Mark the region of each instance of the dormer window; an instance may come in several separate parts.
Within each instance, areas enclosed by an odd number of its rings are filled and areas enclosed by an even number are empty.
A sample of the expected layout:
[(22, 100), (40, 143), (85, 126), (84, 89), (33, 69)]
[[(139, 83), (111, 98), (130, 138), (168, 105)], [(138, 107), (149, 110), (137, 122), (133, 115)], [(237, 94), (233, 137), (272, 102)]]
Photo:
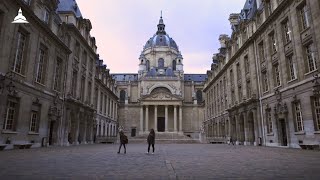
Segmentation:
[(31, 4), (31, 0), (23, 0), (25, 4), (30, 5)]
[(47, 25), (49, 22), (49, 20), (50, 14), (48, 9), (45, 9), (44, 14), (43, 22), (44, 21)]

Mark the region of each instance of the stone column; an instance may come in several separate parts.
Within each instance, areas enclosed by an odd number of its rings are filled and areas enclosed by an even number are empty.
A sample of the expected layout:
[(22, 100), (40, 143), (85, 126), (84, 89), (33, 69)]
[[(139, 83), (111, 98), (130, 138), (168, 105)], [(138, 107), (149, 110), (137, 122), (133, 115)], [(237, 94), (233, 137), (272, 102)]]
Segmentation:
[[(229, 117), (228, 126), (228, 135), (230, 138), (232, 134), (231, 129), (231, 120), (234, 118)], [(234, 137), (233, 136), (233, 138), (234, 138)]]
[(108, 136), (111, 137), (111, 123), (108, 123)]
[(248, 131), (248, 115), (246, 111), (244, 114), (244, 137), (245, 135), (244, 140), (244, 145), (250, 145), (249, 139), (247, 138), (249, 138)]
[(254, 145), (257, 146), (258, 144), (258, 138), (260, 133), (259, 132), (260, 123), (258, 125), (257, 114), (256, 116), (257, 111), (258, 110), (254, 109), (252, 111), (253, 116), (252, 123), (254, 123), (254, 132), (255, 136), (254, 141)]
[(239, 130), (240, 132), (239, 118), (238, 116), (240, 115), (235, 115), (236, 125), (236, 130), (235, 134), (236, 132), (236, 137), (237, 139), (236, 144), (239, 145), (240, 135)]
[(143, 106), (141, 106), (140, 111), (140, 129), (139, 134), (142, 134), (143, 130)]
[(220, 121), (217, 121), (217, 137), (220, 137), (221, 132), (220, 131)]
[(166, 104), (165, 109), (165, 132), (168, 132), (168, 107)]
[(148, 127), (149, 115), (148, 113), (149, 109), (148, 105), (146, 105), (146, 110), (145, 114), (146, 112), (145, 117), (146, 117), (145, 126), (145, 131), (148, 132), (149, 131)]
[(158, 131), (157, 126), (157, 114), (158, 116), (157, 111), (157, 105), (155, 105), (154, 108), (154, 130), (157, 132)]
[(179, 106), (179, 132), (182, 133), (182, 106)]
[(76, 145), (80, 144), (79, 143), (78, 138), (79, 134), (80, 122), (80, 112), (77, 116), (77, 122), (76, 127), (75, 136), (74, 140)]
[(82, 142), (85, 144), (87, 144), (87, 136), (86, 138), (87, 134), (87, 118), (84, 123), (84, 129), (83, 127), (84, 131), (83, 133)]
[(174, 132), (177, 132), (177, 107), (178, 106), (174, 105)]
[(94, 122), (93, 124), (94, 121), (92, 116), (90, 119), (90, 124), (89, 122), (90, 128), (89, 126), (90, 130), (90, 144), (93, 144), (93, 135), (94, 137), (93, 133), (94, 127)]

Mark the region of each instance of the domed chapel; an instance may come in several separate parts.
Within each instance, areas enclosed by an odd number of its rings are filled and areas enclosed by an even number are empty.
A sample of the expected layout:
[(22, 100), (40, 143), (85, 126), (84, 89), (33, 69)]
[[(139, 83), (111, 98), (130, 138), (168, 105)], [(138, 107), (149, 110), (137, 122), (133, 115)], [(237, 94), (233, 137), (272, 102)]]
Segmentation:
[(166, 32), (163, 18), (161, 16), (158, 24), (156, 33), (148, 40), (144, 46), (139, 58), (139, 69), (137, 74), (129, 73), (112, 74), (113, 78), (115, 79), (120, 99), (119, 114), (119, 126), (132, 137), (148, 134), (151, 127), (159, 134), (180, 135), (194, 139), (199, 139), (200, 130), (204, 117), (203, 88), (206, 77), (206, 74), (184, 74), (183, 65), (184, 60), (177, 44), (171, 36)]

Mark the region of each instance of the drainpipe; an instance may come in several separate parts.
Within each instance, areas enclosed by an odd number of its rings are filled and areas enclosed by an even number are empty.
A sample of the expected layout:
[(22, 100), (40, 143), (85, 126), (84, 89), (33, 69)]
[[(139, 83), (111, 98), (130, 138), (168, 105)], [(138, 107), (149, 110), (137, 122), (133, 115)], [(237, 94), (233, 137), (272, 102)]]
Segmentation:
[(263, 143), (266, 147), (266, 141), (265, 130), (264, 128), (265, 126), (263, 112), (263, 107), (261, 98), (262, 96), (260, 82), (259, 70), (257, 54), (256, 42), (254, 41), (253, 40), (254, 47), (255, 57), (256, 69), (258, 85), (259, 100), (260, 108), (260, 114), (262, 126), (262, 133), (263, 139)]

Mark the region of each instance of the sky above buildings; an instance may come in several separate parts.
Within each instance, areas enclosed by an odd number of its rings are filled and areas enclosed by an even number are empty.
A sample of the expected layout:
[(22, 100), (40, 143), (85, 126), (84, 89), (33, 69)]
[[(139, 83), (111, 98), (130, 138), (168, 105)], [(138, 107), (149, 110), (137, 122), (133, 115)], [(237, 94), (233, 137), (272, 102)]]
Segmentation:
[(76, 0), (84, 18), (90, 19), (93, 27), (90, 34), (95, 37), (97, 42), (98, 50), (100, 57), (111, 71), (111, 73), (138, 73), (139, 56), (147, 40), (156, 33), (161, 11), (166, 27), (166, 31), (177, 43), (184, 59), (184, 73), (205, 73), (209, 69), (212, 62), (212, 55), (217, 52), (220, 45), (218, 39), (220, 34), (231, 34), (231, 27), (228, 19), (230, 13), (239, 13), (244, 6), (245, 0), (89, 0)]

